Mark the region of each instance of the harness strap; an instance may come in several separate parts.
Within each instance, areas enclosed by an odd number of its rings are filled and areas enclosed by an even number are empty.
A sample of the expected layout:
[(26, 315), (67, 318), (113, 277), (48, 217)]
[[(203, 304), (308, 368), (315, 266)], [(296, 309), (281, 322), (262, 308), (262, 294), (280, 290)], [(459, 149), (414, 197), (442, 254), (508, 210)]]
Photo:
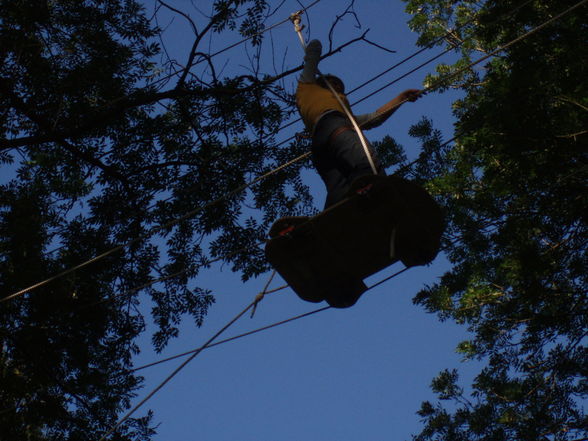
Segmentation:
[(337, 137), (343, 133), (347, 131), (353, 131), (354, 129), (353, 127), (349, 126), (341, 126), (339, 127), (338, 127), (332, 131), (328, 138), (328, 144), (332, 145)]

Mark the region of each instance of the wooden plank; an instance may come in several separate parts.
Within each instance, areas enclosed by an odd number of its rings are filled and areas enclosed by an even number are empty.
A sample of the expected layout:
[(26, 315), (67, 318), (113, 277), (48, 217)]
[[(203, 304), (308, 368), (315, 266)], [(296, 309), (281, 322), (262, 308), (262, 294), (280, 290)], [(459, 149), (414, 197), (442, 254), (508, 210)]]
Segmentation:
[[(425, 264), (430, 262), (438, 252), (443, 223), (441, 211), (432, 198), (421, 187), (397, 177), (364, 176), (354, 183), (347, 198), (312, 218), (284, 218), (277, 221), (270, 230), (270, 239), (266, 246), (266, 255), (270, 262), (301, 298), (313, 302), (327, 300), (333, 307), (350, 307), (366, 289), (363, 279), (396, 262), (398, 257), (408, 266)], [(398, 256), (390, 256), (390, 241), (393, 230), (396, 230)], [(287, 234), (279, 235), (286, 230)]]

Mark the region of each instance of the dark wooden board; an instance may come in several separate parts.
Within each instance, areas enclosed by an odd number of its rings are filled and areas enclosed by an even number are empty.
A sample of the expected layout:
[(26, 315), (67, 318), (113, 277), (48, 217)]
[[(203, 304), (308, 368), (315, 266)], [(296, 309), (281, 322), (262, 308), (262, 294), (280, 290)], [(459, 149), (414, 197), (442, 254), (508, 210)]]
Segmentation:
[[(313, 302), (327, 301), (332, 307), (351, 307), (366, 289), (363, 279), (379, 271), (400, 259), (407, 266), (428, 264), (438, 252), (440, 236), (443, 228), (441, 212), (438, 206), (424, 190), (416, 185), (395, 177), (365, 176), (355, 181), (347, 198), (314, 217), (291, 217), (279, 219), (270, 230), (270, 239), (266, 245), (266, 255), (269, 261), (291, 287), (302, 299)], [(395, 255), (391, 256), (391, 238), (395, 229)]]

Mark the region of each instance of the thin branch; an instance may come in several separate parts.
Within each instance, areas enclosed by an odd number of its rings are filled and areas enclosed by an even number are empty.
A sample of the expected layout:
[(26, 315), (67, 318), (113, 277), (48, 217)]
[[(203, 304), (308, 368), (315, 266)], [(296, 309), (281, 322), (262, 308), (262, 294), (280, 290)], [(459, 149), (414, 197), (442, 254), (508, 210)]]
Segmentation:
[(356, 27), (361, 30), (361, 24), (354, 10), (354, 6), (355, 0), (351, 0), (351, 1), (345, 10), (341, 15), (337, 15), (335, 20), (331, 26), (328, 36), (329, 42), (329, 49), (331, 50), (333, 42), (333, 37), (334, 31), (338, 23), (342, 20), (344, 16), (348, 15), (352, 15), (355, 19), (357, 24)]
[(398, 51), (392, 50), (391, 50), (380, 45), (367, 39), (364, 39), (365, 42), (378, 48), (389, 53), (395, 53)]

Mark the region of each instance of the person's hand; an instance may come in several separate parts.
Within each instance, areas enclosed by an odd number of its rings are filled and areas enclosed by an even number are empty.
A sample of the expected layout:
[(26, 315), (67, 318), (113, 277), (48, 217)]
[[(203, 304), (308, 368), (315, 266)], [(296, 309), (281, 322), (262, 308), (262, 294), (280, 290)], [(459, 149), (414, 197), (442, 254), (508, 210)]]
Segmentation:
[(407, 101), (414, 102), (421, 96), (422, 92), (421, 90), (417, 89), (408, 89), (399, 94), (399, 98), (403, 101)]
[(307, 54), (311, 53), (314, 55), (320, 55), (322, 51), (322, 45), (320, 41), (316, 39), (312, 39), (308, 44), (305, 51)]

